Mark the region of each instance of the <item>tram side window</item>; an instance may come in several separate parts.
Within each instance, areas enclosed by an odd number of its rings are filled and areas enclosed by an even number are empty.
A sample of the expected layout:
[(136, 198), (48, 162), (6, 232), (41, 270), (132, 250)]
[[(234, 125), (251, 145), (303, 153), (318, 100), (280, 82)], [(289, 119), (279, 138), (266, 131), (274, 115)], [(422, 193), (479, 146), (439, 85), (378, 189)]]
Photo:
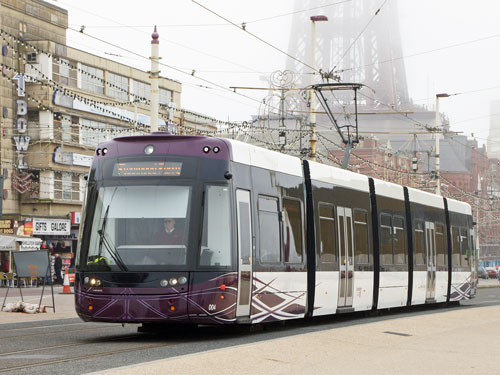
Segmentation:
[(464, 266), (469, 266), (470, 264), (470, 257), (471, 253), (468, 239), (467, 228), (462, 227), (460, 228), (461, 250), (461, 265)]
[(354, 217), (355, 251), (355, 264), (369, 263), (369, 255), (368, 234), (367, 213), (365, 210), (355, 209), (354, 212)]
[(206, 187), (202, 239), (199, 256), (199, 266), (230, 266), (232, 261), (231, 246), (231, 220), (229, 194), (229, 189), (224, 186), (209, 186)]
[(320, 252), (320, 261), (323, 263), (332, 263), (337, 261), (336, 256), (336, 250), (335, 217), (334, 206), (324, 203), (320, 203), (319, 206), (320, 234), (320, 244), (319, 248)]
[(444, 225), (440, 223), (436, 223), (435, 225), (436, 245), (437, 264), (438, 266), (442, 266), (447, 265), (447, 255), (445, 249), (444, 229)]
[(280, 238), (280, 230), (278, 208), (278, 198), (263, 196), (259, 196), (258, 200), (259, 220), (260, 255), (260, 263), (281, 263)]
[(381, 263), (386, 265), (393, 264), (392, 236), (392, 216), (385, 214), (381, 214), (380, 219), (380, 251)]
[(414, 248), (415, 256), (415, 265), (425, 265), (425, 249), (424, 244), (425, 246), (424, 231), (424, 223), (420, 220), (415, 220), (415, 229), (414, 233), (415, 241), (415, 250)]
[(460, 252), (461, 254), (460, 247), (460, 237), (459, 230), (456, 226), (452, 226), (451, 230), (452, 234), (452, 265), (455, 266), (460, 266)]
[(302, 247), (302, 218), (301, 201), (289, 199), (284, 197), (282, 203), (283, 205), (283, 241), (284, 261), (287, 263), (302, 263)]
[(393, 216), (394, 234), (393, 240), (394, 242), (394, 264), (406, 264), (406, 257), (405, 234), (405, 222), (403, 217), (397, 216)]

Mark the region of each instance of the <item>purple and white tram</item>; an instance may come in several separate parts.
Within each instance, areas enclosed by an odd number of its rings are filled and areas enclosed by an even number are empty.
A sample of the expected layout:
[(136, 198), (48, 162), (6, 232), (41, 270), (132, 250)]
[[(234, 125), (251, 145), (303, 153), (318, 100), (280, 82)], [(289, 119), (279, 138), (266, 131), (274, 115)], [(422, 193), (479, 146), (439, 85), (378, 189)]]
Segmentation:
[[(89, 175), (78, 248), (75, 287), (76, 311), (83, 320), (124, 323), (188, 323), (192, 324), (257, 323), (341, 313), (463, 300), (474, 296), (474, 247), (471, 209), (468, 204), (328, 166), (226, 139), (154, 133), (150, 135), (118, 138), (98, 145)], [(174, 219), (179, 234), (174, 242), (155, 240), (164, 229), (165, 218)]]

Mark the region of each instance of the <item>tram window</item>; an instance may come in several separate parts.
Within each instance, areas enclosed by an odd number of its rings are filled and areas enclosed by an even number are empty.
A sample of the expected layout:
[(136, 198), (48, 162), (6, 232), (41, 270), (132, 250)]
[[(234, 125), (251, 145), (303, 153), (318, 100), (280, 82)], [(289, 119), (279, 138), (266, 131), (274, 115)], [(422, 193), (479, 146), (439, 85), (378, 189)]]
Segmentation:
[(229, 189), (224, 186), (207, 186), (205, 193), (204, 218), (203, 224), (202, 241), (199, 256), (199, 266), (213, 266), (218, 267), (231, 265), (231, 220), (229, 200)]
[(393, 264), (392, 236), (392, 216), (385, 214), (381, 214), (380, 219), (380, 251), (381, 263), (386, 265)]
[(354, 212), (354, 223), (355, 245), (355, 264), (365, 263), (369, 263), (368, 231), (367, 218), (367, 213), (365, 210), (355, 209)]
[(460, 228), (461, 250), (461, 265), (464, 266), (469, 266), (470, 262), (470, 248), (468, 239), (467, 228), (462, 227)]
[(335, 233), (335, 220), (334, 207), (335, 206), (321, 203), (319, 204), (320, 234), (320, 261), (323, 263), (331, 263), (336, 262), (336, 250), (335, 246), (336, 242)]
[(284, 261), (287, 263), (302, 263), (302, 224), (301, 201), (286, 198), (283, 198), (283, 241)]
[(425, 265), (425, 256), (424, 247), (425, 243), (424, 234), (424, 223), (420, 220), (415, 220), (415, 229), (414, 233), (415, 239), (415, 246), (414, 250), (415, 254), (415, 261), (416, 265)]
[(443, 266), (447, 264), (447, 256), (445, 251), (444, 232), (444, 228), (443, 224), (437, 223), (435, 224), (436, 244), (437, 265), (442, 266)]
[(280, 238), (280, 234), (278, 208), (278, 198), (263, 196), (259, 196), (258, 202), (259, 218), (260, 257), (260, 263), (281, 263)]
[(405, 252), (406, 254), (405, 237), (405, 225), (404, 218), (397, 216), (393, 217), (394, 230), (394, 234), (393, 238), (394, 244), (393, 249), (394, 247), (394, 264), (406, 264), (406, 259)]
[(460, 252), (461, 254), (460, 247), (460, 237), (459, 228), (452, 226), (452, 256), (452, 262), (453, 266), (460, 266)]

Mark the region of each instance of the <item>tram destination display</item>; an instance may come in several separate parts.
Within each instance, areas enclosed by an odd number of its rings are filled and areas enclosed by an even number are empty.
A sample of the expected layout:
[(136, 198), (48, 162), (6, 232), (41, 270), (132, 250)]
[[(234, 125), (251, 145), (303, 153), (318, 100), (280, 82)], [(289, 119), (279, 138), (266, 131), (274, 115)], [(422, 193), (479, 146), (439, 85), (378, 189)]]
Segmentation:
[(113, 177), (132, 177), (139, 176), (137, 177), (156, 176), (181, 176), (182, 162), (145, 161), (132, 161), (130, 162), (120, 162), (115, 164), (113, 171)]

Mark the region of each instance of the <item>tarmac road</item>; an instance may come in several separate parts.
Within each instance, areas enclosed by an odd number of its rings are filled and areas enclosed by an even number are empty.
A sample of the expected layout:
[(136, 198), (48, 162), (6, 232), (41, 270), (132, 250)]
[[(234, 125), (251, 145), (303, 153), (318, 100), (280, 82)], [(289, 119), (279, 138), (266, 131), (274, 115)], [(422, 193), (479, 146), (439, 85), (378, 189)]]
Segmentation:
[[(261, 326), (249, 332), (231, 327), (210, 327), (187, 331), (183, 330), (152, 334), (137, 333), (137, 326), (85, 323), (72, 316), (72, 295), (56, 295), (56, 312), (34, 315), (0, 312), (0, 373), (25, 374), (77, 374), (98, 371), (113, 374), (143, 374), (171, 373), (190, 374), (207, 373), (244, 375), (252, 373), (281, 374), (330, 374), (334, 372), (382, 374), (391, 373), (474, 373), (489, 369), (488, 363), (497, 355), (500, 342), (500, 288), (483, 288), (478, 290), (477, 298), (454, 307), (417, 309), (403, 312), (398, 309), (380, 316), (370, 317), (356, 315), (290, 322), (283, 326), (275, 325)], [(485, 280), (481, 286), (500, 286), (497, 280)], [(25, 292), (33, 295), (25, 298), (38, 298), (34, 289)]]

